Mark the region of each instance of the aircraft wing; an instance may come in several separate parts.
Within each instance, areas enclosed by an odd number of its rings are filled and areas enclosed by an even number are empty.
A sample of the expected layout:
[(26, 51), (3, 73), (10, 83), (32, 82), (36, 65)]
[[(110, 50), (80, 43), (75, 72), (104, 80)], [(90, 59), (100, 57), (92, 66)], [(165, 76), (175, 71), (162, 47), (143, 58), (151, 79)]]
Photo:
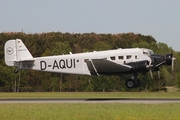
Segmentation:
[(121, 73), (126, 72), (131, 70), (132, 68), (131, 66), (122, 64), (118, 64), (110, 61), (106, 59), (90, 59), (92, 60), (87, 60), (86, 62), (89, 70), (90, 70), (91, 75), (108, 75)]

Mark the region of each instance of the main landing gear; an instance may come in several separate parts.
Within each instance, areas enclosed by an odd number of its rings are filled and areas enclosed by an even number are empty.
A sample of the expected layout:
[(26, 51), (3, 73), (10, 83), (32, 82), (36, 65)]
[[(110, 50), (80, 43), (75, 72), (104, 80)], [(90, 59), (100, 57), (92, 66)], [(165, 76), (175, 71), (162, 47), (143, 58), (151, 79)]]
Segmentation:
[(134, 74), (131, 79), (127, 79), (126, 82), (126, 87), (131, 89), (132, 88), (136, 88), (140, 86), (140, 81), (137, 77), (137, 74)]

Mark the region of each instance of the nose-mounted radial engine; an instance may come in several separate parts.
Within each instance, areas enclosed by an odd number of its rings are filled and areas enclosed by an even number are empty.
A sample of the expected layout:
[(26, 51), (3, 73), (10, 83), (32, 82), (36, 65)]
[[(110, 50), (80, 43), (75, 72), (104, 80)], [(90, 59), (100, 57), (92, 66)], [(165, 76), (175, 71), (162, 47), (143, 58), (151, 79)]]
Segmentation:
[[(151, 54), (149, 55), (150, 59), (146, 61), (138, 62), (138, 64), (137, 69), (133, 69), (136, 71), (141, 72), (145, 71), (143, 72), (145, 73), (149, 71), (152, 79), (153, 79), (152, 71), (156, 71), (158, 72), (158, 76), (160, 79), (160, 76), (159, 67), (163, 65), (168, 65), (168, 66), (172, 65), (172, 71), (174, 68), (174, 60), (177, 59), (173, 57), (173, 54), (167, 54), (164, 56), (165, 55), (155, 54)], [(127, 80), (126, 82), (126, 86), (129, 88), (137, 87), (140, 86), (140, 81), (137, 77), (137, 74), (133, 74), (133, 77), (132, 78)], [(127, 64), (134, 67), (132, 68), (136, 68), (136, 66), (135, 65), (131, 63), (132, 64)], [(140, 64), (141, 63), (143, 64)]]
[(150, 69), (154, 71), (159, 71), (159, 68), (160, 66), (165, 64), (166, 65), (170, 66), (171, 64), (172, 68), (172, 71), (174, 67), (174, 63), (175, 57), (174, 59), (173, 54), (166, 54), (165, 56), (157, 54), (152, 54), (150, 57), (152, 61), (151, 64), (151, 68)]

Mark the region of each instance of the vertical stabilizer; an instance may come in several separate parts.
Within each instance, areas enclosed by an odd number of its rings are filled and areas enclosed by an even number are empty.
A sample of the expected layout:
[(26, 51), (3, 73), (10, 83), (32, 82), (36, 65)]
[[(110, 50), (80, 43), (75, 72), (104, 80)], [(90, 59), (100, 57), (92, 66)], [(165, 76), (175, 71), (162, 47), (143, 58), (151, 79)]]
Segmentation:
[(33, 58), (32, 56), (24, 44), (20, 39), (15, 39), (17, 40), (8, 40), (5, 44), (4, 50), (5, 56), (5, 63), (9, 66), (14, 66), (14, 63), (19, 61), (31, 59)]

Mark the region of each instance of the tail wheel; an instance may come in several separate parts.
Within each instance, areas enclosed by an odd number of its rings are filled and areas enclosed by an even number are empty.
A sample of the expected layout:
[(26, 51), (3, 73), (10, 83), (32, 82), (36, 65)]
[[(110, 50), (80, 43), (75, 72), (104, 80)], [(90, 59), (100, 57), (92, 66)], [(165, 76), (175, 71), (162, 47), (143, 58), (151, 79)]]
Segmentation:
[(132, 79), (128, 79), (126, 82), (126, 87), (131, 89), (132, 88), (135, 86), (134, 80)]
[(15, 69), (14, 72), (16, 75), (18, 73), (18, 69)]

